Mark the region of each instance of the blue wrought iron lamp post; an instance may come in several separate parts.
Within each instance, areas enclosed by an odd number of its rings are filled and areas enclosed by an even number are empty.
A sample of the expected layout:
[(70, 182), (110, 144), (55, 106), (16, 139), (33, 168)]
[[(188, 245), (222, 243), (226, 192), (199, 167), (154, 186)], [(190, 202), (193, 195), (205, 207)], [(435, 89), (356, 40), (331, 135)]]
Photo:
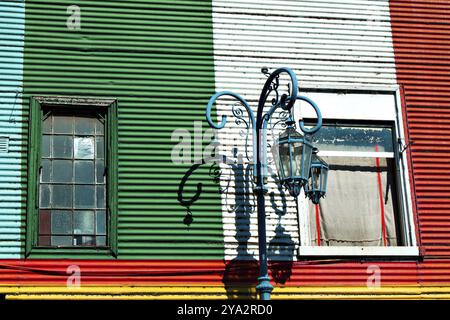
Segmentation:
[[(280, 180), (292, 196), (297, 197), (304, 187), (305, 193), (314, 203), (318, 203), (319, 199), (325, 195), (326, 187), (326, 177), (328, 165), (313, 153), (314, 147), (309, 137), (322, 127), (322, 118), (320, 110), (314, 102), (306, 97), (298, 95), (298, 82), (295, 73), (289, 68), (280, 68), (269, 74), (265, 68), (261, 69), (268, 77), (260, 95), (256, 117), (247, 102), (239, 95), (229, 91), (218, 92), (211, 97), (207, 105), (206, 118), (211, 127), (219, 130), (225, 126), (228, 117), (224, 116), (219, 124), (212, 120), (211, 113), (214, 104), (221, 96), (229, 96), (238, 100), (247, 111), (252, 132), (253, 156), (253, 174), (255, 182), (254, 192), (257, 197), (258, 225), (258, 235), (260, 270), (257, 288), (262, 300), (270, 300), (270, 295), (273, 289), (268, 274), (268, 264), (266, 242), (266, 232), (265, 195), (267, 191), (268, 164), (267, 159), (267, 130), (268, 124), (275, 111), (280, 108), (290, 114), (285, 123), (287, 127), (277, 140), (274, 157)], [(295, 131), (295, 122), (292, 115), (292, 108), (297, 100), (303, 100), (313, 107), (317, 116), (317, 123), (312, 129), (306, 129), (303, 120), (299, 120), (299, 128), (305, 135)], [(290, 77), (290, 85), (288, 93), (278, 94), (280, 76), (283, 72)], [(271, 101), (270, 109), (264, 114), (264, 108), (269, 97), (273, 93), (275, 97)]]

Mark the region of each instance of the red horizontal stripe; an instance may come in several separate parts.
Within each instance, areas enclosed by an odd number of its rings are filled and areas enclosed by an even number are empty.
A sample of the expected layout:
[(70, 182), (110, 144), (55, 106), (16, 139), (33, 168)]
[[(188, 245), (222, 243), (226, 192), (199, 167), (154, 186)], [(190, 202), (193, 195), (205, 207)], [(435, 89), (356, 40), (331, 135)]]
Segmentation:
[[(204, 261), (185, 260), (181, 261), (151, 260), (139, 260), (135, 261), (125, 260), (108, 261), (102, 260), (0, 260), (0, 285), (12, 284), (21, 285), (65, 285), (69, 275), (66, 271), (69, 266), (76, 265), (80, 267), (82, 284), (101, 285), (193, 285), (197, 284), (212, 285), (254, 285), (258, 276), (258, 267), (255, 262), (210, 260)], [(269, 263), (270, 276), (275, 284), (291, 286), (308, 285), (365, 285), (369, 275), (367, 268), (375, 264), (381, 268), (383, 284), (408, 283), (412, 284), (417, 283), (417, 265), (413, 262), (371, 262), (361, 263), (357, 261), (323, 260), (319, 261), (276, 262)], [(450, 272), (447, 280), (450, 284)]]

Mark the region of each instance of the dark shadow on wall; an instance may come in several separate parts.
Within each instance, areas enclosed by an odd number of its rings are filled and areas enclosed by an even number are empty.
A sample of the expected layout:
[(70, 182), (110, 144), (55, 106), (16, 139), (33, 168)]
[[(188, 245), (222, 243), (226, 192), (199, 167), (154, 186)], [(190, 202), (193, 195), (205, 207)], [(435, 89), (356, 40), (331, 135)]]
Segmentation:
[(251, 205), (250, 195), (252, 191), (249, 185), (251, 180), (250, 174), (251, 168), (251, 164), (244, 164), (242, 156), (238, 156), (238, 160), (236, 164), (231, 164), (231, 179), (234, 179), (235, 191), (235, 203), (226, 209), (235, 213), (235, 228), (236, 232), (234, 236), (238, 244), (236, 257), (227, 263), (223, 277), (223, 281), (229, 299), (256, 299), (257, 297), (255, 288), (259, 272), (259, 263), (248, 250), (248, 242), (251, 236), (250, 230), (251, 216), (254, 206)]
[(284, 285), (290, 278), (292, 274), (293, 261), (293, 257), (295, 248), (295, 244), (290, 235), (289, 235), (281, 224), (278, 224), (275, 231), (275, 237), (269, 242), (268, 251), (268, 255), (269, 261), (268, 266), (271, 276), (275, 283)]
[(190, 208), (191, 205), (199, 199), (202, 191), (202, 184), (198, 183), (196, 187), (196, 193), (189, 199), (184, 199), (184, 188), (189, 178), (204, 162), (203, 160), (202, 163), (195, 164), (190, 167), (181, 180), (177, 194), (177, 199), (181, 206), (185, 207), (187, 212), (185, 218), (184, 216), (183, 223), (189, 227), (193, 221), (193, 217)]
[[(210, 174), (218, 184), (220, 179), (234, 181), (234, 199), (230, 196), (231, 204), (225, 204), (227, 210), (235, 215), (234, 237), (237, 243), (237, 256), (231, 260), (227, 261), (222, 280), (229, 299), (257, 299), (256, 285), (259, 274), (259, 262), (249, 250), (248, 244), (251, 237), (250, 226), (252, 213), (256, 209), (251, 196), (253, 190), (251, 173), (252, 169), (252, 164), (245, 164), (242, 155), (237, 155), (235, 163), (229, 164), (231, 171), (229, 177), (224, 177), (217, 164), (211, 165)], [(282, 186), (278, 184), (278, 193), (281, 197), (281, 207), (276, 204), (274, 191), (269, 194), (270, 205), (278, 217), (278, 223), (275, 231), (275, 235), (268, 243), (269, 272), (274, 283), (283, 285), (287, 282), (292, 273), (293, 259), (295, 244), (290, 235), (286, 231), (281, 222), (287, 211), (286, 196)], [(178, 192), (178, 200), (181, 205), (186, 208), (187, 212), (183, 222), (188, 226), (194, 222), (190, 206), (199, 199), (202, 191), (202, 183), (197, 184), (195, 195), (187, 199), (183, 197), (183, 190), (189, 178), (205, 161), (200, 164), (195, 164), (187, 171), (180, 184)], [(228, 186), (220, 192), (228, 193)], [(273, 180), (277, 181), (276, 175), (272, 175)]]
[[(220, 182), (220, 169), (219, 165), (215, 162), (210, 163), (210, 159), (202, 159), (202, 162), (194, 164), (187, 170), (182, 178), (178, 187), (177, 196), (177, 200), (186, 210), (186, 214), (182, 222), (189, 227), (193, 223), (194, 219), (191, 209), (191, 206), (197, 201), (198, 201), (202, 193), (203, 185), (201, 182), (197, 183), (195, 192), (192, 196), (192, 192), (185, 192), (185, 188), (188, 184), (189, 178), (194, 174), (197, 169), (206, 164), (208, 165), (209, 173), (209, 177), (211, 178), (212, 182), (219, 186)], [(190, 197), (186, 197), (185, 193), (189, 193)]]
[[(256, 287), (259, 274), (259, 263), (252, 254), (248, 252), (248, 242), (251, 236), (250, 231), (250, 217), (255, 206), (252, 205), (250, 197), (252, 190), (250, 173), (251, 171), (251, 165), (244, 165), (241, 157), (236, 164), (232, 165), (232, 177), (235, 182), (235, 203), (231, 208), (235, 213), (235, 237), (238, 243), (237, 252), (237, 256), (232, 260), (227, 263), (223, 279), (227, 294), (229, 299), (257, 299)], [(286, 231), (281, 223), (282, 218), (287, 212), (287, 206), (285, 194), (282, 187), (279, 183), (278, 192), (281, 196), (281, 207), (277, 206), (274, 193), (270, 193), (270, 203), (278, 217), (278, 224), (275, 231), (275, 236), (268, 244), (269, 271), (274, 282), (278, 284), (285, 284), (292, 274), (293, 258), (295, 244), (291, 237)], [(276, 174), (271, 177), (276, 180)]]
[[(268, 266), (270, 274), (275, 283), (284, 285), (290, 277), (292, 273), (294, 250), (295, 252), (295, 243), (289, 233), (287, 233), (281, 222), (283, 217), (286, 215), (287, 211), (286, 195), (281, 184), (277, 182), (278, 190), (279, 195), (280, 193), (282, 205), (281, 209), (277, 206), (274, 192), (270, 193), (270, 199), (271, 205), (278, 217), (278, 223), (275, 232), (275, 236), (270, 241), (268, 245), (268, 257), (269, 261)], [(272, 174), (272, 178), (277, 181), (277, 176)]]

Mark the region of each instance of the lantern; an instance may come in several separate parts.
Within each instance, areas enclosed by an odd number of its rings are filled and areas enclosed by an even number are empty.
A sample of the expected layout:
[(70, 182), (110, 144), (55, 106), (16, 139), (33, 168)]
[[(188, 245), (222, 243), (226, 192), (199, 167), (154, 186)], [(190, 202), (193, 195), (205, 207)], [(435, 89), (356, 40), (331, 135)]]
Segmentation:
[(329, 167), (327, 163), (323, 159), (317, 155), (319, 149), (314, 148), (312, 156), (310, 171), (310, 177), (308, 182), (305, 186), (305, 194), (314, 204), (318, 204), (320, 199), (325, 196), (327, 184), (327, 179)]
[(308, 180), (309, 176), (311, 161), (313, 146), (310, 140), (295, 130), (293, 126), (294, 122), (293, 120), (286, 121), (287, 127), (285, 131), (281, 133), (277, 142), (274, 155), (279, 177), (281, 182), (289, 191), (292, 196), (297, 197), (300, 193), (302, 187), (304, 187)]

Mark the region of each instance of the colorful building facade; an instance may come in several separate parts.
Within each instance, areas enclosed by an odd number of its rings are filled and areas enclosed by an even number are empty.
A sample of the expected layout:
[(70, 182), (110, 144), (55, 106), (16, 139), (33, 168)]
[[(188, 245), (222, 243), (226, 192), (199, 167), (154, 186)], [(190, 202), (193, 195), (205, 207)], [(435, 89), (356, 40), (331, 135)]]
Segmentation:
[[(448, 137), (448, 49), (450, 38), (447, 26), (450, 3), (434, 0), (396, 0), (210, 1), (133, 0), (120, 1), (4, 1), (0, 3), (0, 292), (10, 298), (119, 299), (191, 298), (195, 299), (254, 298), (258, 271), (258, 241), (256, 212), (249, 158), (246, 119), (234, 102), (220, 101), (217, 105), (217, 119), (229, 114), (228, 125), (214, 136), (221, 157), (228, 160), (221, 163), (208, 162), (206, 151), (213, 137), (205, 118), (205, 106), (215, 91), (230, 90), (243, 95), (255, 109), (259, 94), (266, 79), (260, 68), (292, 67), (299, 79), (300, 92), (316, 101), (324, 116), (323, 134), (317, 138), (322, 155), (332, 164), (328, 194), (319, 207), (311, 206), (301, 197), (294, 199), (277, 182), (276, 170), (270, 171), (266, 204), (270, 277), (274, 285), (273, 298), (448, 298), (450, 294), (450, 216), (448, 168), (450, 161)], [(304, 106), (293, 116), (313, 119)]]

